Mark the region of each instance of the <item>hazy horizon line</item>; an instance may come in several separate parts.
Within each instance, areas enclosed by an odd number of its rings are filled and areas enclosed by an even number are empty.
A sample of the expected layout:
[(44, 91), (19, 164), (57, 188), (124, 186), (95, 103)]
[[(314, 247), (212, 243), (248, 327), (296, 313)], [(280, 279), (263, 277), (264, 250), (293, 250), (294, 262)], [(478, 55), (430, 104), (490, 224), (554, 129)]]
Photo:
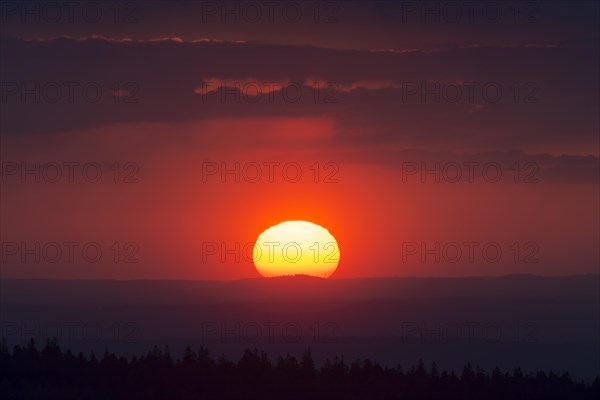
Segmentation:
[(287, 275), (272, 277), (262, 277), (235, 279), (226, 280), (224, 279), (170, 279), (166, 278), (146, 279), (80, 279), (76, 278), (72, 279), (66, 278), (22, 278), (0, 277), (0, 281), (57, 281), (80, 282), (208, 282), (229, 283), (233, 282), (288, 279), (311, 279), (325, 281), (341, 281), (364, 280), (387, 280), (412, 279), (497, 279), (517, 277), (538, 278), (562, 278), (585, 277), (593, 277), (600, 278), (600, 272), (596, 273), (589, 273), (562, 275), (511, 274), (501, 275), (476, 275), (454, 276), (371, 276), (361, 277), (339, 278), (332, 277), (326, 278), (307, 275)]

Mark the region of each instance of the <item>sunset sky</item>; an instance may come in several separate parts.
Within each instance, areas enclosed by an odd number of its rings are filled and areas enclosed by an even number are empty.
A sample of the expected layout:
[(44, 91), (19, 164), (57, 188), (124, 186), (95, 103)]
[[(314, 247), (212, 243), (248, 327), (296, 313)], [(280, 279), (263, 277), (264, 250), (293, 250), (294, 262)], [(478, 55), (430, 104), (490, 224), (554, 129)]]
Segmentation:
[(100, 3), (94, 11), (81, 2), (71, 11), (50, 9), (47, 3), (4, 2), (0, 7), (1, 203), (2, 278), (234, 280), (261, 276), (243, 250), (267, 228), (287, 220), (307, 220), (328, 229), (340, 246), (340, 263), (332, 278), (399, 276), (561, 275), (598, 273), (599, 211), (599, 8), (597, 2), (482, 2), (488, 6), (469, 6), (470, 2), (286, 2), (272, 9), (260, 1), (255, 8), (239, 3), (194, 2)]

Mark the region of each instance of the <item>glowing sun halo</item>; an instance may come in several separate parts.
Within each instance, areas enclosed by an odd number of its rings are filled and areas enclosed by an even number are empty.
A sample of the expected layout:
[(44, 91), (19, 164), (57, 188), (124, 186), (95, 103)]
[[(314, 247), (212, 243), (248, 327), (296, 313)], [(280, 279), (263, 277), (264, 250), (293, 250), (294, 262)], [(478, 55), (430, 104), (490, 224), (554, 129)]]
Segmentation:
[(307, 275), (319, 277), (330, 277), (338, 266), (340, 253), (337, 242), (327, 229), (313, 223), (305, 221), (286, 221), (269, 228), (259, 235), (253, 250), (253, 261), (259, 273), (265, 277), (293, 275)]

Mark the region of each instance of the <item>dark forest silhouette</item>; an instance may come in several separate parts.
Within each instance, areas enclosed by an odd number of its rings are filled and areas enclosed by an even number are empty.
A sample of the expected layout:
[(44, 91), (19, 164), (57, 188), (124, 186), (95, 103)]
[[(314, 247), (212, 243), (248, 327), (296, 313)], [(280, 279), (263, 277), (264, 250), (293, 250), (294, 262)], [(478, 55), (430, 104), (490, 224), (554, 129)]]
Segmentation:
[(264, 352), (247, 349), (237, 363), (221, 357), (214, 360), (202, 346), (197, 352), (188, 347), (180, 358), (174, 360), (166, 347), (163, 351), (156, 347), (143, 356), (130, 358), (120, 357), (106, 351), (100, 359), (94, 355), (74, 354), (68, 350), (63, 352), (55, 340), (49, 342), (39, 351), (32, 339), (27, 346), (15, 346), (11, 353), (3, 339), (0, 351), (0, 396), (3, 400), (16, 399), (221, 399), (467, 399), (600, 399), (600, 377), (591, 384), (573, 381), (568, 373), (539, 372), (535, 374), (525, 374), (518, 368), (511, 373), (503, 372), (496, 368), (490, 373), (467, 364), (459, 377), (452, 372), (439, 371), (435, 364), (428, 368), (422, 363), (408, 369), (383, 367), (369, 360), (362, 360), (346, 363), (342, 357), (327, 361), (320, 368), (316, 367), (308, 349), (299, 360), (289, 355), (281, 356), (273, 363)]

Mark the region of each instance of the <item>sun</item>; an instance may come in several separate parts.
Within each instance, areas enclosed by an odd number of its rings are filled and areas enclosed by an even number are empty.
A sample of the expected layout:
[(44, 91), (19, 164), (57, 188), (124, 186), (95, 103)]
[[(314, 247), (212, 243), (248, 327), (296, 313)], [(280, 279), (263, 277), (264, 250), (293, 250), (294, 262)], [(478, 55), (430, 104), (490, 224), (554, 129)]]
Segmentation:
[(262, 276), (267, 277), (298, 275), (306, 275), (318, 277), (330, 277), (335, 271), (339, 263), (340, 252), (336, 239), (330, 234), (328, 230), (316, 224), (305, 221), (285, 221), (267, 229), (259, 235), (253, 250), (253, 261), (258, 271)]

